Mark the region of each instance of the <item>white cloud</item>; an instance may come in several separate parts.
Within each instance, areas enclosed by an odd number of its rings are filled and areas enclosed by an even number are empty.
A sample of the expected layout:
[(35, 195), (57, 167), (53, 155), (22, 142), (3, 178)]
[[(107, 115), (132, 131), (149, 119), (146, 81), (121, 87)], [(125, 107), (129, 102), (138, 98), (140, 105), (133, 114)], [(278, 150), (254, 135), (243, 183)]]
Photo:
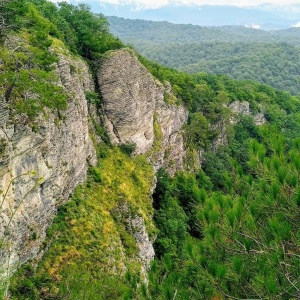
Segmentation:
[[(239, 7), (253, 7), (259, 5), (262, 9), (267, 10), (274, 10), (274, 6), (281, 11), (288, 11), (292, 13), (300, 12), (299, 4), (299, 0), (72, 0), (78, 2), (88, 3), (96, 1), (103, 5), (107, 4), (120, 5), (130, 5), (134, 6), (137, 10), (142, 9), (154, 9), (165, 6), (169, 4), (184, 5), (194, 5), (198, 6), (205, 5), (227, 5)], [(70, 2), (70, 0), (49, 0), (55, 3), (59, 2), (64, 1)]]
[(298, 22), (291, 27), (294, 27), (299, 28), (300, 26), (300, 22)]
[(245, 24), (244, 26), (247, 28), (257, 29), (261, 29), (261, 26), (258, 24)]
[[(98, 1), (102, 4), (124, 5), (133, 5), (138, 9), (143, 9), (147, 8), (154, 9), (167, 5), (172, 2), (176, 2), (175, 1), (169, 0), (145, 0), (147, 1), (139, 0), (100, 0)], [(84, 2), (88, 3), (88, 0), (87, 0)]]

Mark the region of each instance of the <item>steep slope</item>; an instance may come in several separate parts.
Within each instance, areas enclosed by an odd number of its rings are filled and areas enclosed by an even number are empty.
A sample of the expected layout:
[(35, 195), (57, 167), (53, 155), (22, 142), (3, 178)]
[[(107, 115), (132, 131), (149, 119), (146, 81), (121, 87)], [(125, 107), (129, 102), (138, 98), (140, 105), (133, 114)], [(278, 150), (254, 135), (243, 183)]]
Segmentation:
[(96, 163), (96, 152), (89, 134), (88, 108), (85, 94), (94, 90), (94, 84), (88, 66), (82, 61), (71, 56), (59, 55), (59, 60), (56, 65), (55, 70), (59, 77), (57, 84), (62, 86), (65, 94), (69, 95), (67, 109), (59, 114), (55, 114), (49, 111), (45, 111), (46, 115), (40, 115), (36, 121), (37, 127), (33, 130), (31, 125), (16, 122), (10, 117), (8, 109), (2, 108), (1, 113), (6, 113), (6, 118), (1, 119), (0, 139), (3, 147), (1, 153), (0, 179), (2, 192), (1, 199), (1, 220), (0, 233), (2, 244), (10, 243), (9, 247), (1, 247), (1, 260), (0, 264), (5, 270), (0, 271), (8, 272), (36, 255), (45, 237), (45, 232), (56, 214), (58, 205), (66, 201), (76, 185), (85, 181), (88, 165)]
[[(67, 204), (61, 207), (49, 230), (44, 246), (47, 250), (41, 260), (37, 259), (17, 272), (11, 283), (12, 299), (49, 299), (53, 298), (64, 299), (119, 299), (126, 295), (130, 295), (135, 282), (141, 284), (146, 280), (146, 273), (154, 256), (154, 252), (152, 244), (156, 233), (152, 219), (153, 212), (151, 195), (154, 182), (154, 175), (153, 168), (142, 155), (134, 159), (123, 153), (116, 147), (111, 148), (102, 144), (98, 149), (99, 159), (97, 166), (90, 169), (87, 182), (77, 188)], [(37, 264), (37, 268), (32, 268)]]
[[(29, 260), (39, 264), (36, 280), (43, 282), (53, 280), (47, 291), (29, 291), (16, 297), (50, 297), (55, 294), (65, 295), (65, 284), (71, 284), (75, 298), (80, 294), (76, 281), (78, 276), (90, 279), (82, 280), (82, 293), (86, 290), (89, 280), (93, 281), (96, 287), (103, 284), (99, 279), (103, 274), (116, 281), (127, 290), (124, 274), (129, 271), (143, 282), (154, 256), (152, 244), (155, 236), (155, 229), (152, 219), (153, 212), (151, 194), (155, 185), (154, 170), (163, 166), (172, 174), (183, 169), (183, 161), (185, 154), (183, 143), (182, 128), (187, 119), (188, 112), (183, 106), (164, 103), (164, 93), (172, 94), (169, 84), (165, 87), (150, 74), (131, 50), (125, 49), (107, 53), (107, 58), (102, 59), (97, 77), (103, 102), (101, 109), (92, 103), (88, 103), (87, 98), (91, 95), (95, 96), (95, 89), (89, 68), (81, 59), (71, 56), (62, 44), (58, 43), (59, 47), (53, 50), (60, 52), (55, 72), (60, 76), (57, 85), (61, 85), (69, 96), (67, 109), (56, 115), (50, 112), (46, 119), (41, 114), (35, 121), (37, 128), (34, 132), (29, 125), (9, 127), (10, 115), (2, 125), (2, 129), (5, 134), (3, 155), (5, 159), (1, 177), (4, 191), (2, 217), (6, 233), (1, 233), (3, 243), (2, 254), (3, 278), (14, 272), (16, 268)], [(102, 139), (96, 134), (100, 124), (94, 123), (102, 119), (107, 127), (110, 140), (117, 145), (135, 144), (135, 154), (146, 154), (135, 159), (130, 158), (115, 148), (110, 148), (103, 143), (97, 146), (91, 142)], [(90, 167), (89, 181), (76, 190), (69, 203), (60, 210), (56, 218), (57, 210), (68, 198), (78, 184), (87, 180), (87, 167), (96, 164), (96, 147), (98, 151), (98, 162), (95, 168)], [(95, 256), (100, 263), (96, 264), (93, 271), (99, 274), (96, 279), (84, 271)], [(83, 211), (91, 211), (88, 219), (82, 215)], [(50, 228), (46, 239), (46, 230), (54, 218), (54, 223)], [(83, 246), (77, 237), (77, 233), (81, 234)], [(23, 289), (21, 278), (18, 289)], [(110, 124), (114, 124), (114, 130), (110, 130)], [(94, 125), (88, 121), (92, 117)], [(10, 240), (15, 242), (9, 247)], [(109, 292), (103, 291), (103, 297)]]
[[(187, 111), (184, 107), (164, 103), (164, 94), (172, 95), (170, 87), (165, 88), (143, 67), (134, 54), (127, 50), (122, 50), (110, 53), (102, 62), (97, 76), (102, 97), (105, 101), (101, 105), (90, 67), (82, 58), (73, 54), (60, 40), (50, 37), (48, 32), (42, 36), (39, 28), (7, 35), (2, 47), (0, 65), (2, 73), (0, 77), (1, 90), (0, 169), (1, 198), (0, 203), (0, 215), (1, 219), (0, 236), (1, 241), (0, 254), (1, 287), (6, 292), (8, 279), (17, 268), (29, 260), (42, 258), (45, 251), (46, 230), (52, 222), (57, 213), (58, 207), (67, 201), (77, 185), (86, 181), (88, 168), (105, 158), (96, 157), (96, 145), (108, 136), (114, 144), (115, 140), (114, 132), (109, 130), (105, 137), (101, 121), (126, 125), (131, 129), (126, 136), (122, 135), (117, 144), (136, 143), (136, 154), (145, 153), (150, 159), (153, 165), (144, 162), (143, 174), (136, 175), (133, 170), (138, 167), (132, 161), (119, 153), (119, 162), (128, 159), (122, 171), (134, 173), (128, 186), (133, 189), (132, 184), (136, 183), (137, 192), (127, 196), (127, 186), (124, 182), (124, 196), (128, 201), (119, 201), (115, 183), (122, 179), (108, 178), (114, 182), (112, 193), (115, 206), (106, 209), (104, 197), (97, 219), (105, 209), (111, 216), (107, 226), (117, 226), (111, 235), (116, 241), (115, 246), (121, 254), (119, 271), (124, 275), (126, 268), (126, 261), (135, 261), (137, 266), (133, 269), (145, 277), (154, 253), (147, 231), (154, 228), (151, 219), (152, 214), (150, 196), (155, 184), (153, 166), (157, 169), (164, 165), (172, 174), (183, 167), (184, 150), (181, 129), (187, 118)], [(138, 124), (144, 124), (150, 137), (146, 147), (135, 137), (139, 135)], [(122, 99), (124, 95), (131, 95), (128, 99), (135, 105), (126, 115)], [(37, 13), (38, 24), (43, 27), (48, 21), (40, 16), (33, 6), (28, 6)], [(135, 249), (128, 259), (127, 242)], [(130, 69), (118, 62), (123, 56)], [(123, 96), (116, 98), (109, 93), (117, 91)], [(110, 103), (115, 103), (114, 111), (108, 114)], [(125, 233), (118, 238), (117, 228), (122, 229)], [(116, 272), (114, 264), (107, 268), (112, 273)], [(116, 261), (116, 252), (112, 252), (111, 262)], [(137, 83), (142, 85), (135, 97)], [(142, 185), (143, 195), (139, 192), (138, 184)], [(108, 72), (119, 72), (117, 78)], [(119, 80), (116, 85), (111, 85), (115, 80)], [(147, 208), (143, 209), (142, 198)]]
[[(267, 299), (299, 299), (299, 242), (300, 98), (267, 86), (247, 81), (235, 81), (225, 76), (201, 74), (191, 75), (163, 67), (134, 54), (132, 50), (118, 49), (122, 45), (107, 33), (103, 17), (91, 14), (85, 5), (77, 7), (64, 3), (59, 8), (44, 0), (13, 0), (14, 10), (21, 9), (16, 22), (21, 19), (24, 29), (7, 35), (0, 52), (1, 116), (3, 136), (0, 143), (1, 179), (6, 188), (1, 195), (1, 215), (6, 227), (2, 229), (0, 246), (3, 262), (3, 275), (14, 271), (17, 261), (24, 263), (11, 278), (1, 279), (0, 294), (15, 299), (209, 299), (244, 298)], [(45, 235), (45, 227), (52, 222)], [(63, 28), (57, 26), (65, 21)]]
[[(48, 112), (47, 118), (41, 115), (35, 120), (37, 128), (33, 131), (30, 125), (13, 124), (5, 107), (0, 111), (6, 116), (5, 123), (2, 118), (0, 139), (3, 146), (1, 154), (1, 188), (3, 192), (1, 210), (3, 243), (13, 242), (9, 248), (3, 246), (1, 264), (4, 268), (3, 272), (9, 272), (39, 253), (47, 228), (56, 214), (58, 206), (65, 202), (78, 184), (85, 181), (88, 166), (96, 163), (96, 152), (89, 133), (89, 121), (87, 95), (95, 90), (93, 80), (88, 67), (83, 61), (65, 53), (60, 55), (55, 71), (59, 77), (57, 85), (62, 85), (65, 93), (69, 95), (67, 109), (58, 115)], [(111, 141), (117, 144), (136, 143), (136, 153), (149, 153), (157, 169), (163, 165), (173, 174), (176, 170), (183, 169), (184, 150), (181, 129), (187, 118), (187, 111), (181, 106), (169, 105), (164, 102), (164, 89), (141, 64), (133, 53), (127, 50), (121, 50), (110, 54), (102, 62), (98, 78), (102, 96), (104, 101), (105, 121)], [(157, 148), (151, 152), (155, 138), (155, 121), (158, 127)], [(115, 123), (115, 131), (109, 130), (109, 124)], [(170, 149), (168, 154), (171, 158), (166, 157), (166, 149)], [(115, 141), (116, 132), (120, 140)], [(136, 88), (139, 83), (142, 87)]]

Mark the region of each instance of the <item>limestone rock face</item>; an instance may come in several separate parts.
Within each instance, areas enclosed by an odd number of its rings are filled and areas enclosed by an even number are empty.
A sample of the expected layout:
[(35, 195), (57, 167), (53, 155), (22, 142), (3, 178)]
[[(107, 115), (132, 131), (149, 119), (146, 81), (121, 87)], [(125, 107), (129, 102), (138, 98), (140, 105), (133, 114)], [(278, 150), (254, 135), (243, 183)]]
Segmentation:
[(267, 122), (265, 117), (264, 113), (261, 112), (261, 113), (256, 114), (254, 117), (254, 121), (255, 125), (260, 126), (266, 123)]
[(134, 142), (137, 146), (136, 153), (144, 153), (151, 148), (154, 139), (153, 126), (153, 113), (155, 109), (155, 105), (157, 93), (157, 87), (149, 72), (144, 68), (140, 64), (136, 57), (129, 51), (120, 50), (112, 53), (103, 61), (99, 73), (99, 84), (104, 103), (105, 123), (112, 142), (118, 144), (130, 142)]
[(155, 254), (153, 246), (149, 238), (146, 228), (144, 220), (141, 216), (137, 216), (134, 218), (129, 220), (132, 229), (133, 228), (134, 229), (133, 236), (135, 238), (139, 252), (138, 257), (142, 264), (142, 272), (146, 277), (147, 272), (150, 268), (150, 264), (151, 262), (154, 258)]
[(231, 103), (228, 106), (232, 111), (233, 112), (237, 114), (248, 115), (250, 114), (250, 109), (249, 102), (247, 101), (239, 102), (241, 101), (235, 101)]
[(182, 106), (171, 105), (165, 103), (161, 96), (156, 103), (156, 107), (157, 121), (159, 126), (162, 133), (162, 140), (161, 151), (158, 152), (157, 156), (157, 160), (154, 159), (153, 161), (155, 169), (157, 170), (163, 165), (172, 176), (177, 170), (183, 170), (183, 162), (185, 155), (182, 132), (182, 126), (186, 123), (188, 116), (188, 112), (186, 108)]
[(38, 121), (38, 129), (33, 132), (32, 128), (26, 125), (17, 125), (10, 123), (6, 106), (0, 102), (1, 119), (0, 126), (0, 181), (0, 188), (3, 192), (0, 196), (0, 238), (4, 243), (4, 247), (0, 251), (0, 272), (4, 275), (20, 264), (35, 256), (40, 250), (46, 229), (51, 223), (57, 211), (57, 205), (67, 200), (77, 184), (81, 183), (86, 180), (87, 166), (96, 162), (96, 154), (88, 132), (88, 110), (84, 92), (94, 90), (93, 81), (87, 65), (81, 61), (64, 56), (60, 56), (56, 71), (59, 76), (58, 84), (62, 85), (69, 96), (67, 110), (62, 112), (60, 118), (49, 113), (48, 117), (41, 116)]
[[(213, 129), (217, 129), (219, 130), (219, 134), (215, 140), (211, 142), (211, 149), (215, 151), (221, 146), (223, 145), (227, 145), (228, 143), (228, 129), (226, 125), (230, 124), (231, 125), (236, 125), (238, 121), (238, 115), (248, 116), (252, 117), (255, 125), (260, 126), (266, 123), (266, 120), (263, 112), (258, 113), (254, 115), (251, 111), (250, 109), (250, 105), (248, 101), (234, 101), (227, 106), (231, 110), (232, 114), (229, 120), (222, 120), (212, 126)], [(199, 154), (200, 158), (201, 161), (202, 159), (201, 154)], [(263, 111), (263, 108), (260, 109)]]
[(128, 203), (123, 203), (113, 211), (115, 215), (116, 214), (119, 221), (124, 224), (127, 231), (132, 235), (135, 240), (137, 248), (137, 252), (136, 259), (141, 265), (141, 273), (145, 280), (147, 277), (147, 272), (150, 268), (151, 261), (154, 259), (155, 255), (154, 249), (152, 243), (149, 238), (146, 228), (145, 222), (143, 218), (140, 214), (131, 212)]
[[(56, 114), (48, 112), (46, 117), (41, 115), (36, 122), (37, 126), (34, 130), (23, 122), (12, 122), (7, 104), (0, 98), (0, 243), (5, 245), (0, 248), (0, 280), (9, 275), (21, 264), (35, 257), (43, 254), (42, 244), (45, 238), (47, 228), (51, 223), (56, 214), (58, 206), (66, 201), (77, 185), (85, 181), (88, 165), (96, 163), (96, 152), (89, 136), (90, 123), (86, 93), (96, 91), (87, 65), (82, 61), (66, 55), (59, 55), (56, 71), (59, 78), (58, 82), (69, 96), (67, 110)], [(183, 145), (182, 128), (187, 119), (188, 113), (184, 107), (165, 103), (164, 98), (166, 92), (174, 98), (170, 85), (165, 86), (155, 79), (129, 50), (119, 50), (110, 53), (102, 62), (98, 76), (100, 90), (103, 100), (103, 116), (98, 114), (98, 109), (90, 106), (90, 116), (97, 122), (103, 119), (113, 144), (136, 143), (135, 154), (147, 153), (156, 170), (164, 165), (171, 174), (183, 168), (183, 160), (185, 153)], [(133, 233), (139, 250), (138, 259), (145, 274), (154, 256), (154, 251), (146, 230), (145, 223), (141, 216), (130, 218), (130, 226), (135, 229)]]
[[(110, 52), (102, 62), (98, 74), (98, 79), (103, 102), (105, 125), (111, 140), (114, 144), (135, 143), (136, 147), (135, 153), (145, 153), (152, 148), (155, 138), (155, 134), (153, 124), (156, 118), (162, 134), (161, 148), (153, 163), (156, 169), (163, 165), (170, 169), (171, 173), (178, 169), (182, 169), (182, 162), (184, 154), (183, 147), (183, 140), (180, 132), (183, 125), (186, 122), (188, 114), (186, 108), (165, 103), (164, 96), (165, 89), (163, 85), (155, 80), (154, 78), (140, 62), (136, 56), (128, 49), (124, 49)], [(172, 168), (168, 162), (172, 156)], [(169, 158), (165, 159), (166, 153)]]
[[(243, 102), (237, 101), (233, 101), (235, 102), (230, 103), (228, 107), (232, 110), (233, 113), (237, 114), (248, 115), (252, 115), (254, 120), (255, 125), (260, 126), (266, 123), (266, 120), (263, 112), (257, 113), (259, 114), (254, 115), (251, 113), (250, 106), (248, 101), (241, 101)], [(237, 121), (233, 120), (233, 124)]]

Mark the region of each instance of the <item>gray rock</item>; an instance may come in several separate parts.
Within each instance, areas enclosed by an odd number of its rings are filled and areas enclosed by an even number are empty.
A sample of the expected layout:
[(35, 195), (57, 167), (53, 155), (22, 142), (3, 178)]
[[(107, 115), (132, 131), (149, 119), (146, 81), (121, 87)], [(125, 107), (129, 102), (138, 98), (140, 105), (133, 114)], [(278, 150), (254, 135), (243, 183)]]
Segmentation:
[(141, 65), (136, 57), (130, 51), (122, 50), (110, 52), (108, 57), (103, 60), (98, 74), (100, 88), (104, 104), (105, 124), (112, 142), (115, 144), (127, 143), (132, 142), (136, 144), (136, 153), (144, 153), (150, 149), (154, 140), (153, 125), (153, 117), (155, 106), (155, 101), (157, 90), (155, 83), (148, 71)]
[(133, 236), (136, 242), (137, 246), (139, 250), (138, 256), (142, 266), (142, 273), (145, 277), (147, 273), (147, 272), (150, 268), (150, 264), (152, 260), (153, 260), (155, 255), (153, 246), (150, 240), (147, 232), (144, 220), (141, 216), (136, 216), (133, 218), (128, 220), (128, 221), (133, 229)]
[(264, 113), (260, 112), (262, 113), (259, 113), (255, 115), (254, 116), (254, 121), (255, 125), (260, 126), (261, 126), (267, 122), (265, 118)]
[(164, 102), (164, 95), (165, 91), (171, 94), (170, 85), (164, 86), (154, 78), (140, 62), (130, 49), (121, 49), (123, 50), (112, 51), (102, 60), (98, 75), (100, 90), (103, 100), (103, 108), (105, 116), (105, 126), (113, 144), (136, 143), (136, 149), (135, 154), (145, 153), (150, 150), (153, 145), (155, 138), (155, 134), (153, 124), (156, 118), (162, 134), (162, 138), (160, 148), (151, 159), (156, 170), (162, 166), (166, 167), (172, 175), (176, 170), (183, 169), (183, 159), (185, 155), (183, 144), (183, 139), (181, 133), (182, 126), (186, 122), (188, 114), (187, 110), (182, 106), (171, 105)]
[[(95, 122), (104, 122), (113, 144), (136, 143), (136, 154), (147, 153), (156, 170), (163, 166), (172, 174), (183, 168), (183, 161), (185, 154), (181, 130), (189, 115), (185, 107), (165, 103), (164, 99), (165, 91), (174, 99), (170, 84), (161, 85), (141, 64), (131, 51), (126, 49), (112, 52), (103, 60), (98, 75), (100, 90), (103, 100), (103, 116), (92, 103), (88, 108), (85, 93), (95, 90), (92, 78), (87, 65), (83, 61), (64, 55), (59, 55), (56, 71), (59, 77), (58, 84), (62, 86), (69, 96), (67, 110), (58, 115), (47, 112), (47, 118), (41, 115), (37, 121), (38, 130), (34, 132), (28, 125), (10, 123), (8, 107), (0, 98), (0, 150), (0, 188), (3, 192), (0, 196), (0, 240), (4, 242), (4, 247), (0, 249), (0, 278), (9, 275), (21, 264), (32, 258), (43, 255), (42, 244), (45, 238), (47, 228), (51, 223), (56, 214), (58, 206), (66, 201), (77, 185), (85, 181), (88, 165), (96, 163), (96, 153), (89, 134), (93, 128), (89, 122), (89, 111)], [(154, 256), (154, 250), (148, 236), (143, 218), (138, 215), (131, 217), (128, 221), (139, 250), (138, 259), (142, 267), (144, 276)]]
[[(231, 103), (228, 106), (232, 111), (235, 114), (249, 115), (253, 116), (255, 125), (260, 126), (266, 123), (266, 120), (264, 115), (264, 111), (263, 107), (260, 107), (261, 112), (255, 115), (252, 114), (254, 113), (251, 113), (249, 102), (247, 101), (239, 102), (241, 101), (235, 101)], [(236, 123), (236, 119), (235, 117), (230, 121), (232, 121), (232, 125)]]
[[(232, 115), (230, 116), (229, 120), (222, 120), (212, 126), (212, 129), (217, 129), (219, 132), (219, 134), (215, 140), (211, 144), (211, 150), (216, 151), (220, 146), (228, 144), (228, 125), (236, 125), (238, 121), (238, 116), (240, 115), (249, 116), (253, 117), (254, 123), (255, 125), (260, 126), (266, 123), (266, 120), (263, 112), (253, 115), (250, 109), (250, 105), (248, 101), (234, 101), (227, 106), (232, 111)], [(203, 153), (199, 153), (200, 161), (203, 161)], [(260, 107), (261, 111), (263, 111), (263, 107)]]
[(250, 109), (249, 102), (247, 101), (235, 101), (231, 103), (227, 106), (233, 111), (231, 112), (238, 114), (249, 115), (250, 113)]
[[(57, 211), (57, 206), (67, 200), (69, 196), (73, 191), (76, 185), (85, 181), (88, 165), (96, 163), (96, 153), (89, 135), (88, 107), (84, 96), (86, 91), (94, 90), (93, 81), (87, 65), (80, 60), (65, 56), (60, 56), (56, 71), (59, 76), (59, 84), (63, 86), (69, 97), (67, 110), (63, 112), (61, 119), (49, 112), (47, 118), (40, 116), (38, 122), (38, 132), (34, 132), (28, 125), (9, 125), (8, 119), (1, 119), (0, 130), (0, 139), (6, 142), (5, 154), (0, 160), (0, 188), (3, 192), (0, 198), (0, 238), (6, 243), (0, 251), (0, 266), (2, 266), (2, 275), (12, 271), (20, 264), (36, 256), (40, 249), (45, 236), (46, 229), (51, 223)], [(0, 115), (6, 114), (5, 106), (0, 105)]]
[(135, 259), (141, 264), (141, 273), (146, 282), (147, 280), (147, 272), (150, 268), (151, 261), (154, 259), (155, 255), (154, 249), (152, 243), (149, 238), (146, 228), (145, 222), (143, 218), (140, 213), (134, 212), (130, 209), (130, 205), (127, 203), (123, 203), (112, 212), (117, 216), (119, 222), (123, 223), (125, 226), (127, 231), (132, 235), (135, 240), (138, 251), (137, 255)]

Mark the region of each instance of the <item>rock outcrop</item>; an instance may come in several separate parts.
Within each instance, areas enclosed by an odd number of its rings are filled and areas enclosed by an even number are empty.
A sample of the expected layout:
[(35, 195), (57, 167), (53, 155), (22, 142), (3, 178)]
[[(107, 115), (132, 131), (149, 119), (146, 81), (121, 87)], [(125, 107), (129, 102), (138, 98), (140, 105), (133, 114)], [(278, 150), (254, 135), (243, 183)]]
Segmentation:
[[(253, 114), (250, 109), (250, 105), (248, 101), (232, 101), (228, 106), (232, 113), (229, 120), (222, 120), (211, 127), (214, 129), (218, 129), (219, 133), (217, 137), (211, 144), (211, 149), (215, 151), (222, 145), (228, 145), (228, 125), (236, 125), (238, 121), (238, 115), (247, 116), (252, 116), (255, 126), (260, 126), (266, 123), (266, 120), (263, 112), (257, 113), (258, 114)], [(200, 161), (204, 160), (203, 159), (203, 153), (199, 153)]]
[[(258, 113), (254, 115), (252, 114), (250, 109), (250, 105), (248, 101), (241, 101), (243, 102), (237, 101), (231, 102), (228, 106), (234, 114), (239, 114), (247, 116), (252, 116), (254, 120), (254, 124), (258, 126), (260, 126), (266, 123), (266, 120), (263, 112)], [(233, 124), (236, 122), (234, 117)]]
[(139, 61), (132, 51), (127, 49), (108, 52), (107, 57), (102, 60), (98, 75), (100, 90), (103, 100), (103, 105), (105, 125), (111, 139), (114, 144), (119, 144), (134, 143), (136, 147), (135, 153), (145, 153), (151, 149), (156, 139), (154, 127), (154, 123), (156, 120), (162, 134), (160, 149), (158, 149), (153, 162), (156, 170), (162, 166), (166, 167), (170, 173), (174, 173), (177, 169), (182, 169), (184, 153), (183, 146), (183, 140), (180, 132), (184, 123), (186, 122), (188, 114), (186, 109), (182, 106), (167, 104), (164, 100), (164, 94), (166, 89), (170, 92), (168, 87), (165, 87), (155, 79)]
[(56, 71), (59, 76), (58, 84), (63, 86), (69, 97), (67, 110), (62, 112), (60, 116), (49, 113), (48, 117), (41, 116), (37, 122), (38, 128), (34, 132), (31, 127), (14, 124), (10, 121), (6, 105), (0, 103), (1, 118), (0, 127), (0, 142), (2, 146), (0, 153), (0, 188), (2, 192), (0, 196), (0, 239), (3, 245), (0, 249), (0, 263), (2, 275), (11, 271), (18, 265), (37, 255), (40, 250), (46, 229), (51, 223), (56, 213), (58, 205), (67, 200), (77, 184), (85, 182), (88, 165), (96, 163), (96, 153), (89, 135), (88, 111), (85, 93), (94, 90), (93, 80), (87, 65), (81, 61), (67, 56), (60, 56)]
[(146, 229), (145, 221), (142, 216), (138, 213), (133, 213), (130, 209), (128, 203), (123, 203), (113, 211), (118, 220), (120, 222), (124, 224), (126, 229), (133, 237), (136, 243), (137, 249), (137, 254), (136, 259), (141, 265), (141, 273), (143, 277), (147, 280), (147, 271), (149, 271), (151, 262), (154, 259), (155, 255), (154, 249), (151, 241), (150, 241), (148, 233)]

